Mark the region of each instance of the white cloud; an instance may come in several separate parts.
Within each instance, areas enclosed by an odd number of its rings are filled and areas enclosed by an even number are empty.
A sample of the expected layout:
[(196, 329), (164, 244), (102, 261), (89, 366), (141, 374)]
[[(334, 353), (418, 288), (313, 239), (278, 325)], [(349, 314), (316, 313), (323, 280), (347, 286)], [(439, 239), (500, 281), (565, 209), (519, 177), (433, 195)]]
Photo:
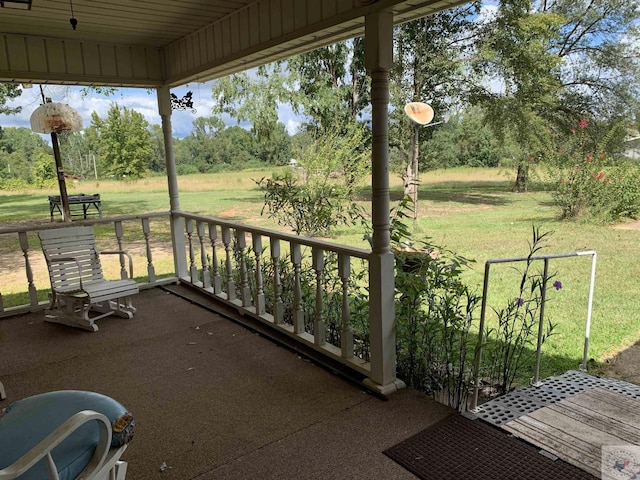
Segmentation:
[(288, 119), (285, 125), (286, 129), (289, 134), (289, 135), (293, 135), (298, 132), (299, 129), (301, 125), (301, 122), (293, 119)]
[(490, 1), (488, 2), (482, 2), (478, 16), (476, 22), (480, 24), (484, 24), (488, 22), (495, 17), (499, 9), (498, 3)]

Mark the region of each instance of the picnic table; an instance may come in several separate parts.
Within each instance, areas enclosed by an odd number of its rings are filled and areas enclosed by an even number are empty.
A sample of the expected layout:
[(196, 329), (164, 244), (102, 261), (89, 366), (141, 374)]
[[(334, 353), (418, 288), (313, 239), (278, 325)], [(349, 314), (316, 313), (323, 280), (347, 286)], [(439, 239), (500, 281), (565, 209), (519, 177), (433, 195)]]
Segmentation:
[[(99, 218), (102, 218), (102, 212), (100, 196), (99, 194), (86, 194), (80, 193), (80, 194), (68, 196), (71, 217), (82, 217), (86, 220), (89, 215), (98, 215)], [(62, 217), (62, 205), (60, 196), (48, 196), (51, 221), (54, 221), (54, 216), (57, 211)]]

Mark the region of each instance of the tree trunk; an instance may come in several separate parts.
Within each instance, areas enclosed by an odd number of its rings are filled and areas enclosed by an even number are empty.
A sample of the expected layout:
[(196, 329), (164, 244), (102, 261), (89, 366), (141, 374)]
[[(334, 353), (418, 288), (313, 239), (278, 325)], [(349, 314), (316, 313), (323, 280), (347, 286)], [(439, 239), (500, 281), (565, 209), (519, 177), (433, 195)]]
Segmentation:
[(517, 174), (515, 184), (513, 188), (513, 192), (520, 193), (526, 192), (528, 188), (528, 166), (519, 164), (517, 170)]

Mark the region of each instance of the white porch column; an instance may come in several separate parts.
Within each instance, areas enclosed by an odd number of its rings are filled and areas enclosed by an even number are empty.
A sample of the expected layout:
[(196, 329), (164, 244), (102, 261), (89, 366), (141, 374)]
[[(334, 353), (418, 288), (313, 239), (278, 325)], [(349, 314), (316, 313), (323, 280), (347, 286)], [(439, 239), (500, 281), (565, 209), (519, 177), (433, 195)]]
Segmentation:
[(373, 242), (370, 264), (369, 298), (370, 312), (371, 376), (367, 381), (383, 393), (389, 393), (404, 386), (403, 382), (396, 379), (396, 364), (394, 286), (394, 256), (390, 249), (390, 212), (388, 159), (389, 155), (388, 130), (389, 74), (393, 59), (393, 12), (384, 11), (365, 16), (365, 44), (366, 66), (371, 76), (372, 132), (372, 208)]
[(166, 166), (171, 214), (171, 231), (175, 273), (180, 278), (188, 277), (185, 243), (185, 231), (184, 218), (174, 215), (180, 211), (177, 177), (173, 144), (171, 117), (172, 110), (170, 98), (170, 89), (167, 87), (158, 87), (157, 93), (159, 113), (161, 117), (165, 151)]

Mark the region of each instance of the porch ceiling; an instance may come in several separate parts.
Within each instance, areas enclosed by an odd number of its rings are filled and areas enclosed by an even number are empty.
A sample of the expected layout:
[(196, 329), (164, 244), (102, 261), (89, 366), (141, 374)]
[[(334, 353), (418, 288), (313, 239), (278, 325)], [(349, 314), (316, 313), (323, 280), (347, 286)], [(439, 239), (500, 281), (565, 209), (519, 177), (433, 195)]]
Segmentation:
[(142, 0), (133, 2), (125, 0), (73, 0), (73, 13), (79, 24), (75, 31), (70, 26), (70, 3), (66, 0), (33, 0), (31, 10), (0, 8), (0, 81), (154, 87), (162, 85), (172, 86), (219, 77), (363, 34), (365, 15), (386, 9), (392, 10), (398, 24), (467, 2), (459, 0)]

